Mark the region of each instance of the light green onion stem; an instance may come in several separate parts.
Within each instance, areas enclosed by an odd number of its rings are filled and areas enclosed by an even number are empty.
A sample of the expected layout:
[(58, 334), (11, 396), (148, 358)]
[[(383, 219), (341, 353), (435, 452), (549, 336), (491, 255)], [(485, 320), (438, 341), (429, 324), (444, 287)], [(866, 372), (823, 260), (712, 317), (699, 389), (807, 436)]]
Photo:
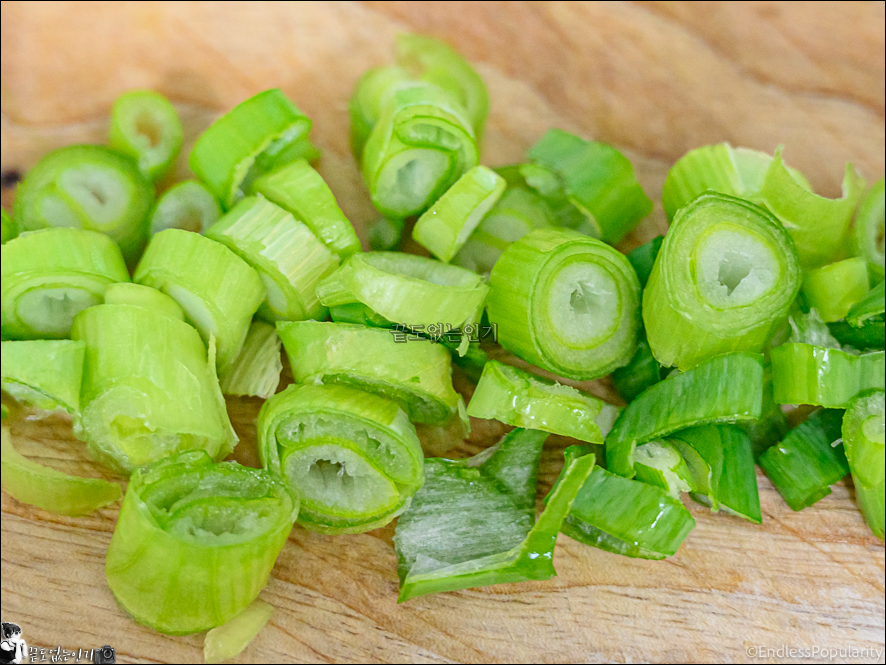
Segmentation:
[(859, 205), (855, 220), (855, 245), (856, 253), (863, 257), (868, 263), (871, 276), (874, 281), (882, 281), (884, 277), (884, 264), (886, 260), (884, 245), (884, 206), (884, 193), (886, 185), (881, 177), (872, 187)]
[(224, 395), (253, 396), (268, 399), (275, 393), (279, 384), (282, 369), (281, 354), (281, 341), (274, 326), (261, 321), (254, 321), (250, 328), (242, 349), (235, 362), (225, 375), (220, 378), (220, 387)]
[(48, 411), (59, 409), (64, 410), (74, 416), (79, 415), (85, 344), (68, 340), (35, 340), (24, 341), (0, 342), (2, 353), (2, 365), (0, 369), (3, 390), (18, 401)]
[(635, 460), (636, 480), (659, 487), (664, 490), (674, 499), (679, 499), (680, 492), (690, 492), (696, 489), (691, 471), (678, 450), (670, 441), (653, 441), (637, 447), (635, 454)]
[(884, 389), (884, 351), (874, 352), (856, 356), (837, 349), (791, 343), (773, 349), (771, 353), (774, 399), (778, 404), (807, 404), (835, 408), (846, 408), (853, 397), (869, 389)]
[(833, 322), (845, 318), (852, 306), (868, 293), (869, 287), (867, 262), (861, 256), (833, 263), (807, 272), (803, 275), (802, 293), (807, 305), (811, 308), (815, 308), (824, 322)]
[(180, 321), (185, 321), (185, 313), (175, 300), (155, 289), (137, 284), (125, 282), (113, 284), (105, 291), (104, 304), (117, 304), (137, 306), (155, 313), (164, 315)]
[(132, 90), (119, 96), (113, 106), (109, 131), (109, 142), (111, 147), (135, 159), (141, 171), (154, 182), (166, 175), (182, 148), (183, 132), (181, 121), (174, 107), (166, 97), (150, 90)]
[(221, 217), (221, 210), (215, 197), (201, 182), (188, 180), (176, 184), (163, 193), (158, 200), (150, 219), (150, 231), (151, 235), (170, 228), (174, 228), (199, 233), (203, 233)]
[(274, 608), (260, 599), (255, 599), (250, 605), (224, 624), (207, 632), (204, 643), (204, 659), (206, 663), (220, 663), (234, 658), (241, 654), (263, 628), (272, 616)]
[(0, 209), (0, 218), (2, 218), (2, 226), (0, 226), (0, 240), (3, 240), (0, 244), (4, 244), (8, 241), (18, 236), (18, 227), (14, 219), (7, 213), (5, 209)]
[(842, 431), (844, 447), (855, 486), (857, 500), (870, 528), (879, 539), (884, 539), (884, 511), (886, 487), (884, 480), (884, 412), (884, 393), (882, 389), (861, 395), (852, 400), (844, 416)]

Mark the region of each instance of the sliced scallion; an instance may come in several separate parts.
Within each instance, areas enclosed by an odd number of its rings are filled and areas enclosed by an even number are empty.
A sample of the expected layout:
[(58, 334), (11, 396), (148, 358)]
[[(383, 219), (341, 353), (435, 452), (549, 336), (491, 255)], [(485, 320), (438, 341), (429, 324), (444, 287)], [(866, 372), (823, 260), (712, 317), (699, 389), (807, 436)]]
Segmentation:
[(178, 183), (163, 193), (158, 200), (150, 219), (150, 231), (151, 235), (170, 228), (174, 228), (199, 233), (203, 233), (218, 220), (222, 213), (218, 203), (214, 196), (201, 182), (191, 180)]
[(869, 322), (883, 321), (883, 316), (886, 311), (886, 282), (881, 281), (878, 285), (866, 293), (864, 297), (854, 303), (847, 313), (846, 318), (847, 322), (854, 327), (860, 328), (864, 326)]
[(778, 404), (805, 404), (822, 406), (830, 408), (846, 408), (853, 397), (867, 390), (884, 388), (884, 351), (872, 352), (856, 356), (837, 349), (804, 344), (789, 343), (773, 349), (771, 353), (774, 399)]
[(884, 479), (884, 390), (878, 390), (861, 395), (852, 400), (844, 416), (842, 427), (842, 433), (844, 448), (852, 474), (858, 502), (869, 526), (877, 537), (884, 540), (884, 511), (886, 487)]
[(281, 354), (281, 341), (274, 326), (261, 321), (254, 321), (249, 330), (242, 349), (235, 362), (225, 375), (220, 377), (220, 386), (224, 395), (254, 396), (268, 399), (275, 393), (279, 383), (282, 369)]
[(640, 282), (641, 286), (645, 287), (650, 275), (664, 240), (664, 236), (658, 236), (630, 252), (627, 256), (629, 260), (634, 268)]
[(0, 209), (0, 218), (2, 218), (2, 226), (0, 226), (0, 244), (4, 244), (18, 235), (18, 227), (14, 219), (7, 213), (5, 209)]
[(66, 340), (0, 341), (2, 352), (2, 365), (0, 369), (0, 379), (3, 390), (18, 401), (32, 405), (39, 409), (50, 411), (60, 409), (76, 416), (80, 410), (80, 394), (83, 370), (85, 345), (81, 342)]
[(405, 224), (404, 220), (394, 220), (382, 217), (370, 224), (368, 230), (370, 251), (383, 251), (396, 250), (400, 245)]
[(662, 367), (654, 357), (644, 334), (639, 341), (636, 353), (626, 366), (615, 369), (612, 373), (612, 381), (619, 394), (626, 402), (630, 402), (649, 387), (663, 379)]
[(181, 150), (183, 138), (183, 130), (180, 118), (174, 107), (166, 97), (149, 90), (133, 90), (120, 95), (116, 100), (112, 109), (109, 139), (111, 147), (135, 159), (141, 171), (153, 181), (157, 181), (167, 173)]
[(175, 300), (155, 289), (137, 284), (125, 282), (113, 284), (105, 291), (104, 304), (118, 304), (138, 306), (156, 313), (165, 315), (181, 321), (185, 320), (184, 312)]
[(220, 663), (235, 658), (249, 645), (262, 629), (272, 616), (274, 607), (257, 598), (250, 605), (224, 624), (207, 632), (204, 643), (204, 659), (206, 663)]
[(884, 249), (884, 209), (886, 205), (884, 201), (884, 192), (886, 192), (886, 183), (881, 177), (871, 188), (860, 204), (855, 218), (855, 249), (868, 263), (871, 275), (875, 281), (884, 280), (884, 264), (886, 264), (886, 249)]
[(679, 499), (680, 492), (689, 492), (695, 489), (693, 478), (690, 470), (682, 456), (672, 443), (665, 441), (651, 441), (636, 448), (635, 456), (636, 479), (645, 483), (659, 487), (664, 490), (674, 499)]
[(845, 318), (852, 306), (867, 294), (869, 287), (867, 262), (861, 256), (833, 263), (804, 273), (801, 291), (808, 307), (816, 309), (824, 322), (833, 322)]

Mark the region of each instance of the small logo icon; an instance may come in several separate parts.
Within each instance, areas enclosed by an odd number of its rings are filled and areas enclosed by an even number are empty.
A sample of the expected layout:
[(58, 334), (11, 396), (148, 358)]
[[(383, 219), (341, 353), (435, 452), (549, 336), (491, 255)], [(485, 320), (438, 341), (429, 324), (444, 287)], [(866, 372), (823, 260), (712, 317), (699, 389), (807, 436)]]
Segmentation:
[(94, 661), (95, 665), (116, 664), (116, 654), (115, 649), (108, 645), (104, 645), (103, 647), (95, 649), (94, 656)]
[(12, 623), (2, 622), (2, 642), (0, 642), (0, 664), (20, 664), (28, 657), (28, 648), (26, 643), (22, 637), (22, 630), (19, 625)]

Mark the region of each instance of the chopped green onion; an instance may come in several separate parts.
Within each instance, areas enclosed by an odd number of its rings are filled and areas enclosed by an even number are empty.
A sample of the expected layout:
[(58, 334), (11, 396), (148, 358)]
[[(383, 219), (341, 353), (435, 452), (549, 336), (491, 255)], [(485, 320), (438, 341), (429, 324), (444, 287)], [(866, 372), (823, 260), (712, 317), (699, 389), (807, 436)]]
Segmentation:
[(680, 453), (669, 441), (653, 441), (637, 447), (635, 454), (635, 461), (636, 479), (645, 483), (659, 487), (664, 490), (674, 499), (679, 499), (680, 492), (690, 492), (695, 490), (694, 481), (690, 470)]
[(15, 221), (4, 209), (0, 209), (0, 216), (2, 216), (2, 236), (2, 241), (0, 244), (4, 244), (8, 241), (18, 236), (18, 228)]
[(810, 506), (831, 493), (830, 487), (849, 473), (849, 468), (842, 445), (833, 446), (841, 440), (842, 410), (822, 409), (815, 412), (805, 421), (790, 431), (784, 440), (768, 449), (758, 460), (760, 466), (784, 500), (793, 510), (798, 511)]
[(184, 450), (203, 449), (215, 459), (221, 459), (231, 452), (237, 440), (229, 420), (215, 374), (214, 341), (210, 343), (209, 355), (196, 331), (191, 326), (164, 313), (134, 305), (116, 304), (91, 307), (76, 316), (72, 330), (72, 339), (84, 341), (86, 346), (81, 397), (81, 415), (74, 423), (76, 435), (87, 442), (90, 452), (109, 467), (126, 472)]
[(750, 438), (755, 459), (773, 445), (783, 440), (788, 433), (789, 427), (786, 417), (779, 404), (774, 399), (771, 366), (767, 363), (764, 374), (763, 403), (761, 416), (755, 420), (741, 422), (738, 425)]
[(80, 409), (80, 394), (83, 371), (85, 345), (81, 342), (66, 340), (35, 340), (24, 341), (0, 342), (2, 353), (2, 366), (0, 372), (3, 390), (18, 401), (30, 404), (37, 408), (49, 411), (61, 409), (78, 416)]
[(845, 452), (852, 474), (858, 502), (870, 528), (879, 539), (884, 539), (884, 511), (886, 487), (884, 480), (884, 411), (884, 391), (880, 390), (861, 395), (852, 400), (844, 416), (842, 431)]
[(881, 177), (872, 187), (859, 205), (855, 221), (855, 251), (868, 262), (871, 275), (875, 281), (882, 281), (884, 277), (884, 264), (886, 264), (886, 249), (884, 249), (884, 207), (884, 192), (886, 185)]
[(528, 153), (531, 160), (553, 170), (562, 177), (568, 198), (578, 208), (591, 214), (601, 230), (601, 239), (609, 243), (619, 243), (626, 234), (635, 228), (641, 219), (652, 211), (652, 202), (645, 194), (636, 179), (631, 162), (616, 149), (604, 143), (585, 140), (559, 129), (551, 129)]
[(822, 320), (827, 323), (845, 318), (852, 306), (866, 295), (869, 289), (868, 270), (866, 261), (861, 256), (833, 263), (807, 272), (803, 275), (802, 293), (808, 306), (817, 310)]
[(411, 499), (423, 482), (422, 450), (413, 425), (396, 403), (382, 397), (340, 385), (292, 385), (266, 401), (260, 412), (257, 425), (259, 450), (264, 466), (271, 472), (285, 477), (302, 502), (299, 522), (307, 528), (324, 533), (360, 533), (383, 526), (407, 508)]
[(2, 487), (10, 496), (23, 503), (36, 506), (45, 510), (69, 516), (80, 516), (88, 514), (120, 499), (122, 493), (119, 484), (105, 480), (72, 476), (38, 464), (22, 456), (13, 446), (9, 430), (4, 426), (0, 435), (0, 470), (2, 470)]
[(307, 226), (298, 221), (287, 211), (258, 195), (242, 199), (206, 233), (206, 237), (219, 242), (233, 251), (257, 272), (267, 291), (267, 298), (258, 311), (259, 316), (266, 321), (316, 319), (326, 319), (327, 312), (316, 296), (316, 285), (338, 267), (337, 257), (318, 240)]
[(368, 231), (369, 239), (369, 244), (371, 251), (387, 251), (397, 249), (400, 245), (405, 224), (404, 220), (394, 220), (382, 217), (369, 225)]
[(102, 232), (110, 236), (119, 246), (128, 263), (134, 263), (144, 247), (148, 234), (148, 219), (154, 196), (153, 185), (139, 170), (135, 162), (128, 157), (105, 147), (90, 145), (76, 145), (59, 149), (46, 155), (28, 173), (17, 189), (14, 212), (22, 232), (50, 227), (73, 227)]
[(399, 562), (398, 571), (401, 583), (399, 603), (423, 595), (494, 584), (547, 579), (555, 575), (552, 560), (557, 535), (577, 493), (593, 469), (594, 456), (587, 456), (569, 463), (539, 519), (535, 521), (535, 492), (538, 462), (546, 433), (517, 429), (508, 434), (496, 445), (472, 458), (460, 460), (430, 459), (425, 462), (426, 483), (415, 497), (412, 505), (399, 519), (394, 540)]
[(660, 251), (664, 240), (664, 236), (658, 236), (630, 252), (627, 257), (634, 268), (642, 287), (645, 287), (653, 268), (656, 259)]
[(862, 298), (852, 305), (846, 316), (847, 322), (854, 327), (862, 327), (869, 321), (875, 318), (882, 322), (884, 313), (886, 310), (886, 282), (881, 282), (865, 294)]
[(263, 628), (272, 616), (274, 607), (257, 598), (250, 605), (224, 624), (207, 632), (204, 644), (204, 659), (206, 663), (220, 663), (238, 656), (247, 647)]
[(313, 123), (278, 89), (270, 89), (256, 95), (240, 104), (212, 124), (197, 140), (189, 159), (190, 167), (222, 203), (224, 208), (229, 209), (250, 190), (252, 183), (260, 176), (292, 159), (291, 146), (305, 140)]
[(867, 390), (884, 388), (885, 354), (881, 351), (855, 356), (838, 349), (802, 344), (791, 343), (773, 349), (771, 353), (774, 399), (778, 404), (803, 404), (816, 405), (832, 408), (846, 408), (853, 397)]
[(281, 354), (281, 341), (274, 326), (261, 321), (253, 321), (241, 351), (233, 365), (224, 376), (220, 377), (220, 386), (224, 395), (256, 396), (267, 400), (275, 393), (279, 384), (282, 369)]
[(828, 324), (829, 332), (843, 345), (861, 350), (880, 349), (886, 348), (886, 321), (873, 319), (867, 321), (860, 327), (855, 327), (844, 321)]
[(104, 294), (110, 284), (130, 281), (120, 249), (108, 237), (99, 233), (77, 229), (59, 228), (43, 230), (23, 235), (2, 246), (0, 265), (2, 277), (2, 332), (4, 339), (64, 338), (69, 336), (72, 320), (79, 311), (102, 302)]
[(167, 98), (155, 92), (147, 90), (133, 90), (120, 95), (116, 100), (112, 109), (109, 133), (109, 142), (111, 147), (135, 159), (140, 169), (153, 181), (157, 181), (167, 173), (178, 156), (182, 146), (183, 132), (181, 121), (174, 107)]
[(600, 377), (629, 362), (637, 349), (640, 287), (633, 269), (624, 255), (603, 242), (566, 229), (542, 229), (533, 231), (510, 246), (497, 261), (491, 273), (488, 312), (490, 321), (498, 326), (498, 337), (502, 346), (526, 361), (565, 377), (582, 380)]
[[(594, 547), (633, 558), (660, 559), (675, 554), (696, 523), (690, 513), (681, 503), (659, 487), (621, 477), (597, 466), (581, 488), (563, 524), (562, 532), (575, 540)], [(576, 458), (591, 457), (589, 446), (569, 446), (564, 453), (568, 464)]]
[(242, 347), (253, 315), (268, 294), (258, 274), (244, 261), (223, 245), (201, 235), (177, 229), (169, 229), (154, 236), (135, 272), (134, 281), (158, 289), (173, 298), (183, 309), (189, 322), (195, 326), (206, 343), (214, 336), (218, 345), (218, 373), (224, 375), (234, 362)]
[(361, 249), (360, 242), (350, 221), (346, 218), (329, 187), (317, 171), (304, 160), (296, 160), (256, 178), (251, 189), (252, 193), (259, 194), (292, 214), (296, 220), (302, 222), (328, 249), (342, 260)]
[(556, 171), (536, 163), (531, 163), (501, 168), (497, 171), (505, 178), (510, 186), (523, 186), (540, 195), (553, 218), (553, 225), (568, 228), (597, 239), (601, 238), (602, 232), (599, 224), (592, 213), (581, 205), (575, 198), (571, 196), (563, 179)]
[[(810, 309), (808, 313), (802, 312), (799, 307), (795, 307), (788, 319), (791, 330), (791, 334), (787, 341), (789, 343), (801, 343), (830, 348), (841, 348), (840, 342), (831, 333), (829, 326), (823, 322), (816, 309)], [(775, 347), (781, 344), (774, 344)]]
[(290, 533), (300, 505), (282, 480), (265, 471), (242, 466), (233, 461), (216, 464), (203, 451), (183, 453), (133, 473), (107, 553), (105, 570), (107, 581), (119, 604), (140, 623), (166, 634), (189, 634), (214, 628), (231, 620), (252, 603), (265, 586), (276, 559)]
[(408, 72), (397, 66), (371, 68), (365, 72), (358, 81), (349, 103), (349, 111), (351, 126), (351, 150), (358, 163), (362, 160), (363, 152), (367, 141), (378, 121), (384, 108), (389, 104), (392, 97), (399, 90), (422, 84), (413, 80)]
[(150, 231), (151, 235), (170, 228), (175, 228), (198, 233), (203, 233), (222, 216), (221, 209), (213, 194), (199, 181), (187, 180), (176, 184), (161, 195), (152, 213), (150, 220)]
[(113, 284), (105, 291), (104, 304), (120, 304), (137, 306), (159, 314), (165, 315), (181, 321), (185, 320), (184, 312), (175, 300), (155, 289), (137, 284), (127, 282)]
[(793, 243), (784, 228), (764, 209), (742, 200), (709, 191), (678, 211), (663, 243), (643, 295), (643, 316), (648, 340), (654, 356), (663, 365), (687, 369), (713, 356), (738, 351), (762, 352), (777, 328), (782, 326), (801, 285), (801, 275)]
[(602, 401), (573, 387), (550, 381), (497, 361), (491, 360), (486, 363), (467, 410), (468, 415), (476, 418), (495, 419), (510, 425), (568, 436), (591, 443), (603, 444), (603, 436), (596, 420), (605, 405)]
[(505, 188), (505, 180), (493, 171), (483, 166), (477, 166), (468, 171), (439, 198), (418, 220), (413, 230), (413, 238), (440, 260), (448, 263), (462, 247), (487, 213), (500, 198)]
[(759, 419), (763, 411), (765, 363), (763, 357), (755, 354), (738, 353), (718, 356), (685, 372), (673, 374), (666, 379), (649, 387), (623, 410), (606, 440), (607, 467), (611, 472), (630, 478), (635, 475), (634, 464), (635, 447), (646, 442), (660, 439), (673, 432), (701, 424), (746, 421)]
[(630, 402), (649, 387), (663, 379), (663, 367), (655, 360), (644, 334), (639, 341), (637, 350), (630, 362), (626, 366), (613, 370), (612, 375), (612, 381), (619, 394), (626, 402)]

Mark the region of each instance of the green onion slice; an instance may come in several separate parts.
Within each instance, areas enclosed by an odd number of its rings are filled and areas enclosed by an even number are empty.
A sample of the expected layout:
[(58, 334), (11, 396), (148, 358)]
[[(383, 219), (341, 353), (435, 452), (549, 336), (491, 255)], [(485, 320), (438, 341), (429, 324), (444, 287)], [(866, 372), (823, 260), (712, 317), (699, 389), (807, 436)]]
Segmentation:
[(0, 379), (3, 390), (19, 402), (30, 404), (39, 409), (50, 411), (60, 409), (76, 416), (80, 410), (80, 393), (83, 370), (85, 345), (81, 342), (66, 340), (36, 340), (32, 341), (20, 341), (0, 342), (2, 353), (2, 365), (0, 369)]
[(440, 197), (419, 219), (414, 227), (412, 235), (415, 240), (442, 261), (448, 263), (463, 246), (470, 236), (503, 193), (506, 185), (504, 179), (493, 171), (483, 166), (476, 166), (467, 172)]
[(0, 244), (4, 244), (8, 241), (18, 236), (18, 227), (14, 219), (7, 213), (5, 209), (0, 209), (0, 218), (2, 218), (2, 227), (0, 227), (0, 233), (2, 233), (2, 241)]
[(206, 233), (206, 237), (223, 244), (254, 268), (267, 290), (267, 298), (258, 311), (260, 317), (270, 322), (281, 320), (325, 319), (328, 311), (319, 303), (316, 293), (317, 284), (338, 267), (337, 257), (318, 240), (307, 226), (296, 220), (290, 213), (260, 196), (250, 196), (240, 201)]
[(884, 310), (886, 312), (886, 282), (881, 282), (865, 294), (863, 298), (854, 303), (847, 313), (846, 318), (848, 323), (854, 327), (861, 328), (869, 322), (883, 321)]
[(845, 347), (863, 350), (882, 349), (886, 348), (886, 321), (874, 319), (866, 321), (861, 327), (855, 327), (844, 321), (827, 324), (831, 334)]
[(174, 107), (166, 97), (149, 90), (131, 90), (119, 96), (113, 106), (109, 131), (109, 142), (112, 148), (130, 156), (137, 161), (139, 167), (152, 181), (156, 181), (166, 174), (178, 156), (182, 146), (183, 132), (181, 121)]
[[(840, 349), (842, 344), (833, 336), (828, 325), (823, 322), (816, 309), (811, 309), (807, 312), (803, 312), (799, 307), (794, 307), (788, 319), (791, 330), (787, 343), (801, 343), (830, 348)], [(781, 344), (774, 344), (775, 347)]]
[(207, 632), (204, 643), (204, 659), (206, 663), (220, 663), (235, 658), (247, 647), (263, 628), (270, 619), (273, 613), (273, 607), (259, 599), (255, 599), (250, 605), (224, 624)]
[(708, 423), (739, 422), (759, 419), (763, 413), (765, 366), (763, 357), (755, 354), (739, 353), (718, 356), (685, 372), (675, 374), (645, 390), (623, 410), (606, 440), (607, 470), (630, 479), (634, 474), (634, 454), (636, 446), (659, 439), (679, 430)]
[(664, 240), (664, 236), (657, 236), (648, 242), (633, 250), (627, 255), (628, 259), (634, 268), (642, 287), (645, 287), (651, 274), (656, 259), (660, 251)]
[(863, 257), (868, 263), (871, 275), (875, 281), (882, 281), (884, 277), (884, 264), (886, 264), (886, 249), (884, 249), (884, 207), (884, 193), (886, 185), (881, 177), (872, 187), (859, 205), (855, 221), (855, 245), (856, 253)]
[(190, 156), (190, 167), (222, 203), (224, 208), (230, 208), (249, 191), (252, 184), (258, 177), (291, 160), (291, 147), (305, 140), (313, 123), (278, 89), (269, 89), (243, 102), (212, 124), (198, 139)]
[(868, 293), (869, 287), (868, 270), (866, 261), (861, 256), (833, 263), (807, 272), (803, 275), (802, 292), (807, 305), (811, 308), (815, 308), (824, 322), (833, 322), (845, 318), (852, 307)]
[(285, 483), (270, 473), (231, 462), (215, 464), (205, 452), (195, 451), (181, 454), (133, 473), (107, 554), (105, 570), (107, 581), (119, 604), (140, 623), (166, 634), (188, 634), (207, 630), (228, 622), (250, 605), (265, 586), (276, 559), (290, 533), (300, 505)]
[(370, 251), (383, 251), (396, 250), (400, 245), (405, 224), (405, 220), (394, 220), (382, 217), (369, 224), (368, 231)]
[(223, 245), (201, 235), (176, 229), (170, 229), (157, 234), (151, 241), (135, 272), (134, 281), (158, 289), (172, 298), (183, 308), (189, 322), (195, 326), (206, 343), (214, 336), (218, 346), (218, 368), (220, 374), (225, 374), (235, 360), (243, 345), (253, 315), (268, 294), (262, 280), (248, 264)]
[(836, 349), (804, 344), (790, 343), (773, 349), (771, 353), (774, 399), (778, 404), (807, 404), (835, 408), (846, 408), (853, 397), (867, 390), (884, 388), (884, 371), (886, 367), (883, 351), (862, 354), (858, 356)]
[(72, 330), (72, 338), (86, 343), (85, 357), (81, 395), (81, 415), (75, 422), (75, 434), (86, 441), (92, 454), (111, 468), (126, 472), (181, 451), (203, 449), (215, 459), (221, 459), (231, 452), (237, 440), (229, 420), (215, 374), (214, 344), (211, 339), (209, 355), (196, 331), (189, 325), (168, 315), (138, 306), (120, 304), (91, 307), (77, 315)]
[(175, 300), (155, 289), (141, 285), (127, 282), (110, 285), (105, 292), (104, 304), (120, 304), (137, 306), (158, 314), (162, 314), (181, 321), (185, 320), (185, 313)]
[(303, 503), (299, 521), (306, 528), (324, 533), (360, 533), (383, 526), (404, 510), (423, 481), (422, 450), (413, 425), (396, 403), (382, 397), (340, 385), (292, 385), (265, 402), (259, 414), (257, 429), (260, 453), (265, 469), (285, 477)]
[(27, 233), (3, 245), (0, 251), (0, 274), (2, 278), (2, 332), (4, 339), (64, 338), (69, 336), (72, 320), (79, 311), (102, 302), (105, 291), (112, 283), (129, 281), (129, 275), (119, 248), (106, 236), (96, 232), (65, 228), (59, 228)]
[(629, 362), (637, 348), (640, 288), (635, 272), (624, 255), (603, 242), (566, 229), (540, 229), (532, 232), (510, 246), (496, 263), (491, 273), (488, 312), (490, 321), (498, 326), (499, 341), (502, 346), (526, 361), (565, 377), (582, 380), (600, 377)]
[(150, 218), (150, 231), (151, 235), (170, 228), (174, 228), (199, 233), (203, 233), (218, 220), (222, 213), (219, 205), (213, 194), (201, 183), (192, 179), (175, 184), (160, 196)]
[(868, 524), (875, 535), (882, 540), (884, 536), (884, 511), (886, 487), (884, 479), (884, 390), (878, 390), (861, 395), (852, 400), (844, 416), (842, 431), (844, 447), (852, 474), (858, 502)]
[(536, 193), (541, 197), (553, 218), (553, 225), (574, 230), (600, 240), (602, 234), (600, 226), (593, 214), (571, 195), (561, 175), (552, 169), (537, 163), (527, 163), (498, 168), (498, 172), (505, 178), (509, 186), (523, 186)]
[(738, 351), (762, 352), (776, 330), (783, 325), (801, 284), (801, 274), (793, 244), (782, 226), (762, 208), (737, 198), (711, 192), (702, 195), (678, 212), (661, 248), (643, 295), (643, 316), (648, 340), (654, 356), (663, 365), (687, 369), (713, 356)]
[(254, 321), (250, 328), (242, 349), (235, 362), (225, 375), (220, 378), (220, 386), (224, 395), (254, 396), (268, 399), (275, 393), (279, 384), (282, 369), (281, 354), (281, 341), (274, 326), (261, 321)]
[(639, 341), (637, 350), (630, 362), (623, 367), (615, 369), (612, 373), (612, 381), (619, 394), (626, 402), (630, 402), (649, 387), (663, 379), (663, 369), (653, 355), (644, 334)]
[(139, 170), (135, 162), (127, 156), (105, 147), (90, 145), (75, 145), (56, 150), (46, 155), (27, 174), (17, 187), (14, 214), (22, 232), (50, 227), (73, 227), (102, 232), (110, 236), (119, 246), (128, 263), (134, 263), (144, 247), (148, 233), (148, 219), (154, 196), (153, 185)]
[(849, 473), (849, 467), (842, 445), (832, 445), (840, 443), (843, 411), (833, 409), (820, 409), (812, 414), (802, 423), (789, 432), (781, 442), (771, 447), (758, 459), (760, 467), (770, 479), (776, 489), (791, 509), (798, 511), (810, 506), (831, 493), (830, 487)]
[(659, 487), (664, 490), (674, 499), (679, 499), (680, 492), (690, 492), (696, 490), (692, 474), (687, 464), (680, 453), (672, 443), (667, 441), (653, 441), (637, 447), (635, 454), (635, 460), (636, 480)]

